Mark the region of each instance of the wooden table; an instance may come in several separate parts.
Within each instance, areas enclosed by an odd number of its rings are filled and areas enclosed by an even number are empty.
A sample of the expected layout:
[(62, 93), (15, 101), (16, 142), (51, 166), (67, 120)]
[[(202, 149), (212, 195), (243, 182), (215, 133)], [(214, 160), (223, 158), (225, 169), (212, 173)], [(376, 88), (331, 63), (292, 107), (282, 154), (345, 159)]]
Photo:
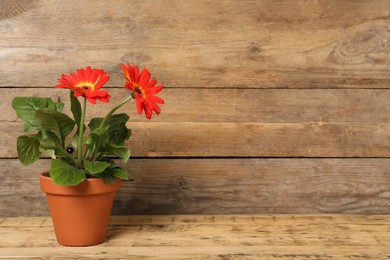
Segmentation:
[(304, 259), (390, 259), (390, 216), (378, 215), (363, 216), (355, 215), (174, 215), (152, 216), (116, 216), (111, 218), (106, 242), (97, 246), (85, 247), (64, 247), (57, 244), (54, 235), (50, 217), (34, 217), (0, 218), (0, 259), (166, 259)]

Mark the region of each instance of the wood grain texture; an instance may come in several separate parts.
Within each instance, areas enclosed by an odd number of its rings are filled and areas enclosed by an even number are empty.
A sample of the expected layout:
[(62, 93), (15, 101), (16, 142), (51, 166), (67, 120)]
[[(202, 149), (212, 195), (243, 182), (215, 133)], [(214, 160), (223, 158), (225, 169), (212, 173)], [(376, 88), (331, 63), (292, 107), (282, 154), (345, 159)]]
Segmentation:
[(261, 0), (242, 1), (226, 0), (220, 2), (205, 0), (193, 2), (182, 0), (164, 1), (130, 1), (124, 0), (101, 3), (92, 0), (84, 1), (71, 0), (67, 1), (50, 0), (19, 1), (7, 0), (0, 3), (0, 37), (1, 59), (0, 70), (1, 86), (35, 87), (51, 86), (60, 73), (68, 73), (88, 64), (104, 68), (110, 72), (113, 79), (109, 85), (122, 85), (118, 64), (125, 61), (149, 67), (164, 85), (177, 88), (377, 88), (387, 88), (389, 78), (389, 49), (390, 29), (389, 25), (390, 5), (387, 0), (360, 1), (277, 1)]
[[(224, 89), (220, 90), (213, 89), (191, 90), (167, 89), (162, 96), (168, 101), (163, 107), (163, 113), (148, 123), (144, 116), (137, 115), (134, 102), (120, 111), (130, 113), (131, 121), (127, 126), (133, 129), (133, 135), (128, 145), (133, 150), (133, 156), (172, 157), (286, 157), (389, 157), (390, 124), (388, 124), (390, 103), (390, 90), (331, 90), (327, 89), (283, 90)], [(17, 156), (15, 143), (17, 136), (23, 134), (21, 125), (10, 105), (13, 97), (26, 95), (41, 96), (48, 96), (65, 103), (69, 107), (68, 91), (56, 89), (35, 89), (27, 90), (10, 88), (0, 90), (0, 94), (7, 102), (1, 103), (0, 108), (3, 112), (0, 116), (0, 131), (4, 133), (0, 138), (0, 158), (13, 158)], [(111, 103), (88, 106), (88, 118), (105, 115), (127, 92), (122, 89), (111, 89), (113, 98)]]
[(389, 214), (390, 102), (390, 2), (386, 0), (365, 1), (247, 0), (200, 1), (170, 0), (141, 1), (137, 0), (84, 1), (72, 0), (1, 0), (0, 5), (0, 179), (0, 215), (11, 216), (48, 214), (44, 197), (38, 190), (36, 174), (47, 169), (48, 160), (44, 160), (31, 167), (24, 168), (18, 163), (15, 142), (22, 131), (21, 123), (11, 108), (11, 100), (16, 96), (49, 96), (68, 104), (68, 92), (52, 88), (61, 74), (89, 65), (107, 70), (112, 78), (107, 87), (113, 97), (110, 103), (89, 108), (88, 118), (104, 114), (126, 94), (119, 64), (127, 62), (149, 68), (153, 75), (165, 88), (161, 95), (166, 101), (160, 116), (149, 122), (142, 116), (137, 115), (134, 103), (121, 111), (130, 113), (133, 135), (128, 145), (133, 151), (133, 158), (127, 166), (135, 175), (135, 181), (125, 183), (115, 202), (114, 214), (235, 213), (335, 213)]
[[(163, 112), (158, 116), (153, 116), (151, 122), (198, 122), (257, 123), (361, 123), (366, 124), (390, 122), (390, 90), (378, 89), (265, 89), (174, 89), (166, 88), (158, 94), (167, 102), (161, 106)], [(64, 111), (70, 115), (69, 90), (50, 88), (0, 88), (0, 98), (4, 102), (0, 102), (0, 122), (17, 122), (16, 114), (11, 106), (12, 98), (22, 96), (49, 97), (56, 101), (62, 101), (65, 105)], [(128, 89), (122, 88), (112, 88), (108, 90), (112, 97), (109, 103), (100, 102), (95, 105), (87, 105), (87, 120), (93, 117), (102, 117), (116, 105), (129, 95)], [(136, 111), (135, 102), (131, 101), (117, 112), (129, 113), (132, 122), (147, 122), (144, 114), (140, 116)]]
[(2, 0), (0, 4), (0, 21), (3, 20), (10, 19), (14, 17), (23, 16), (23, 14), (30, 11), (34, 6), (34, 2), (36, 2), (37, 1), (23, 0)]
[[(262, 214), (285, 213), (308, 214), (312, 213), (377, 214), (390, 214), (390, 199), (389, 195), (390, 185), (390, 159), (131, 159), (126, 166), (133, 174), (134, 181), (124, 182), (116, 197), (112, 214), (214, 214), (251, 213)], [(22, 167), (17, 160), (0, 160), (0, 167), (5, 170), (0, 175), (0, 182), (2, 182), (0, 212), (1, 216), (32, 216), (48, 214), (45, 196), (39, 191), (38, 174), (48, 169), (48, 160), (43, 160), (31, 167)], [(18, 200), (18, 207), (13, 206)]]
[(28, 258), (51, 259), (123, 259), (274, 259), (386, 259), (390, 257), (389, 216), (321, 215), (271, 215), (267, 216), (253, 215), (189, 215), (145, 216), (124, 217), (111, 217), (106, 243), (91, 247), (63, 247), (56, 244), (51, 219), (46, 217), (36, 218), (6, 218), (0, 219), (0, 258), (13, 259)]
[[(136, 122), (129, 125), (134, 133), (126, 145), (133, 151), (131, 156), (138, 157), (390, 157), (389, 145), (390, 123), (379, 124), (349, 123), (243, 123), (200, 123), (182, 122), (178, 123), (154, 122)], [(3, 132), (1, 144), (0, 156), (4, 158), (13, 158), (17, 156), (15, 139), (22, 133), (22, 123), (11, 123), (0, 125), (0, 131)]]

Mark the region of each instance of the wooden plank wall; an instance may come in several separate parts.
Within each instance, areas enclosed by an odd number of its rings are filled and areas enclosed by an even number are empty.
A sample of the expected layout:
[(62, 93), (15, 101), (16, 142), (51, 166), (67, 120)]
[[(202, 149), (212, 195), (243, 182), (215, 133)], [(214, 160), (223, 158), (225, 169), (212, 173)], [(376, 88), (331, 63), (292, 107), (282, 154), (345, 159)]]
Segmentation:
[[(48, 159), (29, 167), (22, 167), (17, 158), (15, 139), (22, 131), (20, 122), (11, 108), (12, 97), (26, 95), (49, 96), (67, 103), (67, 91), (52, 88), (61, 74), (89, 65), (107, 70), (112, 77), (108, 85), (113, 96), (112, 103), (116, 103), (125, 92), (119, 64), (125, 62), (147, 67), (165, 88), (161, 95), (166, 101), (160, 116), (149, 121), (136, 114), (134, 103), (125, 109), (130, 115), (133, 135), (129, 144), (134, 156), (126, 166), (134, 173), (134, 181), (124, 183), (115, 201), (113, 214), (150, 214), (195, 213), (199, 214), (258, 213), (333, 213), (390, 214), (390, 0), (329, 1), (283, 0), (227, 0), (219, 1), (155, 0), (151, 1), (123, 0), (98, 1), (92, 0), (1, 0), (0, 5), (0, 170), (0, 216), (20, 216), (47, 215), (46, 200), (39, 190), (37, 175), (48, 167)], [(104, 104), (89, 110), (89, 118), (107, 112), (112, 104)]]

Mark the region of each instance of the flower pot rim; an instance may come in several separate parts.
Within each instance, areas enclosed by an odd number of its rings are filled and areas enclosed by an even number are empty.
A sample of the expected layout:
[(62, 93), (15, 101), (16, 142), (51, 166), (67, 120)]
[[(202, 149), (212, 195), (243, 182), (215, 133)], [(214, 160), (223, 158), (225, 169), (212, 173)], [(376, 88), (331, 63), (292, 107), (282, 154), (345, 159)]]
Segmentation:
[(104, 182), (102, 178), (90, 178), (85, 180), (76, 186), (69, 186), (59, 185), (53, 182), (52, 178), (44, 175), (47, 171), (40, 174), (39, 179), (40, 177), (40, 187), (43, 192), (50, 194), (54, 194), (68, 196), (85, 196), (101, 194), (112, 192), (119, 190), (121, 183), (121, 179), (117, 178), (112, 184), (108, 184)]

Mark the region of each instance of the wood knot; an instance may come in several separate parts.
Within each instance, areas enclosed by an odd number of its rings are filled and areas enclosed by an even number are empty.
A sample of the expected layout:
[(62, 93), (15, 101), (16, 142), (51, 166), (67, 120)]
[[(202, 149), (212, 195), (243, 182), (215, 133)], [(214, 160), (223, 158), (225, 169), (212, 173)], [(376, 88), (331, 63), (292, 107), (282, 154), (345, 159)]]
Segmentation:
[(383, 26), (379, 26), (375, 27), (371, 27), (362, 31), (358, 32), (350, 37), (348, 37), (346, 41), (339, 45), (333, 50), (329, 56), (329, 60), (335, 63), (342, 64), (348, 64), (379, 63), (383, 62), (385, 58), (389, 55), (390, 45), (390, 32), (388, 28)]
[(176, 204), (181, 205), (186, 205), (189, 203), (193, 202), (194, 200), (191, 188), (186, 180), (181, 176), (180, 177), (174, 178), (172, 179), (167, 191), (171, 200), (175, 202)]
[(252, 43), (249, 48), (249, 52), (252, 54), (259, 54), (261, 51), (261, 46), (255, 45), (257, 44)]
[(173, 181), (173, 185), (171, 186), (178, 188), (185, 188), (183, 187), (187, 186), (187, 181), (182, 177), (180, 177), (178, 178)]
[(31, 0), (1, 0), (0, 5), (0, 20), (8, 19), (11, 18), (16, 17), (28, 11), (33, 8), (34, 4), (35, 1)]
[(151, 60), (153, 58), (145, 53), (139, 52), (137, 53), (128, 53), (124, 55), (121, 57), (121, 61), (126, 62), (124, 63), (136, 64), (140, 64), (145, 63)]
[(382, 27), (376, 27), (370, 28), (361, 32), (357, 34), (345, 45), (345, 49), (348, 54), (356, 55), (363, 54), (367, 54), (386, 51), (389, 47), (389, 31), (386, 27), (380, 26)]

